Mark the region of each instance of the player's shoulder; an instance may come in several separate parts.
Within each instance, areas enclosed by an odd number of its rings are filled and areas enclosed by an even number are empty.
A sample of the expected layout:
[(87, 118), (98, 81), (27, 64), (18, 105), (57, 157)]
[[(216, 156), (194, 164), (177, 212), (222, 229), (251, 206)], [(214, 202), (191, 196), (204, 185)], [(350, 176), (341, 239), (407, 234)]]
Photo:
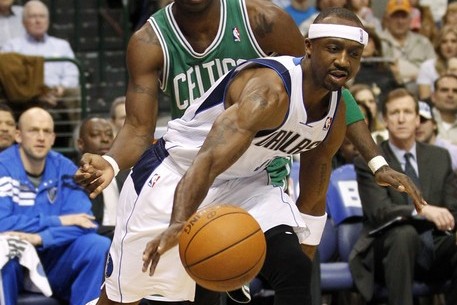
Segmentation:
[(156, 33), (148, 22), (146, 22), (141, 28), (134, 32), (130, 40), (129, 44), (134, 44), (139, 43), (146, 46), (157, 47), (161, 48), (159, 39)]
[(298, 28), (289, 14), (275, 4), (270, 1), (260, 0), (245, 0), (249, 19), (250, 26), (259, 45), (266, 54), (277, 54), (281, 55), (286, 54), (298, 56), (305, 54), (303, 37)]
[[(272, 2), (263, 0), (245, 0), (246, 7), (248, 12), (248, 16), (251, 24), (260, 23), (260, 22), (265, 23), (270, 23), (274, 21), (283, 14), (287, 14), (286, 12)], [(263, 17), (259, 19), (259, 16)]]
[[(128, 56), (133, 56), (143, 61), (148, 60), (156, 60), (162, 57), (162, 46), (160, 41), (156, 33), (147, 21), (141, 28), (134, 32), (128, 43)], [(147, 56), (143, 55), (147, 54)]]

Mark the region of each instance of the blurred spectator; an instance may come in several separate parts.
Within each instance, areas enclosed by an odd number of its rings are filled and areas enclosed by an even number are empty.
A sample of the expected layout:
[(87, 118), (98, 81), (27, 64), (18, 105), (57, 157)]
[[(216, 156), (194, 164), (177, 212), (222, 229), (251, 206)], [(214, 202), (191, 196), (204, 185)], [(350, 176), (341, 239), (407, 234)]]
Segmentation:
[(457, 76), (457, 57), (453, 57), (448, 60), (447, 73), (449, 74), (453, 74)]
[(432, 59), (428, 59), (421, 64), (417, 79), (419, 98), (423, 100), (429, 98), (434, 89), (433, 84), (438, 77), (443, 74), (446, 73), (449, 59), (457, 56), (457, 27), (448, 25), (441, 28), (435, 40), (434, 46), (437, 57)]
[(5, 104), (0, 103), (0, 152), (11, 146), (15, 142), (16, 126), (16, 122), (14, 114), (11, 108)]
[(419, 101), (419, 108), (420, 124), (416, 131), (416, 137), (417, 141), (428, 144), (443, 147), (449, 151), (452, 163), (452, 167), (454, 171), (457, 171), (457, 146), (449, 142), (438, 137), (438, 129), (436, 121), (433, 114), (432, 107), (429, 103), (423, 101)]
[(425, 37), (410, 30), (411, 14), (412, 9), (408, 0), (389, 0), (387, 4), (384, 21), (385, 29), (383, 33), (383, 52), (385, 57), (391, 58), (395, 59), (394, 69), (399, 76), (404, 85), (412, 92), (417, 93), (417, 88), (416, 81), (419, 70), (420, 64), (426, 60), (435, 57), (435, 53), (431, 42)]
[[(20, 37), (15, 38), (6, 42), (1, 50), (4, 52), (14, 52), (26, 55), (42, 56), (48, 58), (64, 57), (74, 59), (75, 57), (69, 43), (65, 40), (50, 36), (47, 33), (49, 26), (49, 12), (47, 7), (41, 1), (35, 0), (30, 0), (24, 5), (23, 18), (23, 22), (27, 33)], [(46, 86), (53, 89), (42, 99), (54, 107), (57, 103), (59, 98), (63, 97), (66, 88), (76, 88), (79, 84), (79, 74), (76, 66), (69, 62), (46, 62), (44, 72), (44, 82)]]
[(443, 17), (442, 24), (443, 26), (448, 25), (456, 27), (457, 25), (457, 2), (451, 2), (453, 3), (449, 3), (446, 11)]
[(306, 20), (307, 20), (317, 12), (316, 8), (312, 5), (310, 4), (308, 0), (291, 0), (290, 5), (286, 6), (284, 9), (292, 18), (297, 25), (298, 26), (299, 25)]
[(358, 150), (357, 149), (347, 137), (346, 136), (340, 148), (336, 154), (335, 156), (335, 160), (333, 162), (333, 169), (335, 169), (339, 168), (344, 165), (351, 164), (353, 163), (353, 159), (357, 156), (360, 155)]
[(368, 85), (362, 84), (354, 84), (349, 88), (352, 94), (359, 105), (362, 104), (366, 106), (369, 110), (371, 119), (372, 120), (371, 125), (372, 128), (370, 129), (372, 136), (376, 143), (380, 143), (388, 138), (388, 132), (385, 127), (379, 112), (378, 109), (378, 102), (376, 99), (372, 89)]
[(300, 32), (306, 37), (308, 34), (309, 27), (313, 22), (319, 13), (321, 11), (328, 8), (335, 7), (344, 7), (347, 1), (348, 0), (316, 0), (316, 9), (317, 9), (316, 13), (311, 16), (307, 19), (302, 22), (299, 26)]
[(115, 136), (120, 129), (121, 129), (124, 124), (124, 123), (126, 116), (126, 111), (125, 104), (126, 98), (125, 96), (121, 96), (116, 98), (115, 98), (111, 105), (110, 109), (110, 113), (111, 123), (113, 124), (114, 130)]
[(431, 96), (431, 100), (435, 108), (435, 116), (438, 126), (438, 134), (441, 138), (449, 141), (452, 143), (457, 145), (457, 76), (452, 74), (445, 74), (437, 79), (434, 84), (435, 90)]
[[(95, 217), (96, 222), (99, 224), (98, 233), (112, 239), (116, 222), (116, 212), (119, 199), (119, 194), (123, 184), (129, 172), (127, 171), (121, 171), (103, 191), (100, 195), (93, 199), (91, 199), (92, 203), (92, 211)], [(85, 153), (91, 153), (100, 155), (104, 155), (110, 149), (114, 139), (114, 131), (111, 122), (107, 119), (99, 117), (90, 117), (83, 120), (79, 129), (79, 137), (77, 140), (78, 149), (81, 155)]]
[[(73, 305), (84, 304), (98, 297), (102, 282), (106, 256), (110, 243), (109, 239), (96, 234), (96, 225), (93, 221), (90, 200), (83, 190), (74, 183), (73, 176), (77, 169), (73, 163), (62, 155), (51, 150), (55, 138), (53, 118), (47, 111), (35, 107), (24, 112), (19, 119), (16, 137), (17, 144), (0, 153), (0, 175), (2, 182), (0, 193), (0, 232), (5, 235), (18, 238), (35, 246), (40, 260), (55, 297)], [(22, 290), (24, 274), (19, 264), (19, 259), (14, 252), (10, 252), (9, 260), (1, 270), (3, 285), (3, 294), (6, 304), (16, 304), (17, 294)]]
[(383, 122), (381, 117), (380, 119), (380, 114), (378, 111), (378, 102), (372, 89), (368, 85), (364, 84), (354, 84), (350, 87), (350, 91), (358, 104), (364, 104), (369, 109), (371, 117), (372, 117), (373, 121), (372, 131), (377, 131), (386, 129)]
[(360, 156), (360, 154), (356, 147), (352, 143), (347, 137), (345, 137), (343, 143), (340, 148), (339, 152), (344, 161), (345, 164), (352, 164), (354, 161), (355, 157)]
[[(420, 280), (428, 283), (441, 282), (451, 279), (451, 288), (446, 294), (446, 304), (457, 304), (457, 279), (457, 248), (455, 232), (455, 220), (457, 216), (457, 191), (456, 176), (452, 169), (449, 153), (443, 148), (416, 142), (415, 131), (419, 124), (418, 105), (416, 100), (407, 90), (400, 88), (390, 92), (383, 108), (384, 120), (389, 131), (389, 139), (380, 145), (381, 151), (391, 166), (397, 170), (405, 172), (419, 187), (424, 198), (429, 203), (418, 212), (422, 220), (409, 222), (415, 213), (415, 208), (408, 196), (390, 188), (383, 187), (377, 184), (370, 169), (361, 158), (356, 158), (354, 162), (357, 174), (358, 187), (364, 215), (363, 228), (361, 234), (352, 251), (350, 258), (350, 267), (357, 287), (367, 302), (371, 301), (375, 287), (374, 282), (383, 283), (387, 289), (387, 305), (413, 305), (412, 285), (414, 280)], [(396, 218), (403, 217), (395, 225), (389, 226), (377, 235), (369, 235), (370, 231)]]
[(448, 0), (420, 0), (420, 4), (423, 6), (427, 6), (430, 8), (433, 19), (437, 27), (440, 28), (442, 25), (442, 19), (446, 11), (448, 4)]
[[(63, 61), (65, 62), (45, 62), (44, 67), (44, 85), (49, 88), (39, 97), (39, 101), (35, 103), (30, 103), (14, 104), (14, 111), (22, 111), (31, 106), (37, 105), (47, 107), (55, 107), (57, 111), (52, 111), (53, 119), (60, 122), (56, 126), (56, 130), (59, 136), (56, 140), (56, 147), (70, 147), (69, 138), (61, 135), (69, 134), (73, 130), (73, 126), (71, 122), (80, 120), (80, 112), (74, 109), (80, 110), (79, 81), (79, 75), (77, 67), (71, 62)], [(7, 52), (14, 52), (25, 55), (41, 56), (47, 58), (67, 58), (74, 59), (75, 57), (69, 43), (65, 40), (50, 36), (47, 34), (50, 18), (48, 9), (44, 3), (38, 0), (30, 0), (24, 5), (23, 16), (23, 21), (26, 31), (25, 35), (8, 41), (4, 46), (2, 51)]]
[(21, 37), (25, 34), (25, 30), (24, 26), (22, 22), (22, 16), (23, 8), (17, 5), (13, 5), (14, 0), (0, 0), (0, 51), (7, 40), (17, 37)]
[[(353, 163), (353, 159), (360, 154), (356, 147), (352, 143), (346, 136), (340, 148), (332, 161), (332, 169), (334, 170), (340, 168), (344, 165), (351, 164)], [(365, 104), (361, 103), (356, 100), (357, 103), (362, 113), (363, 114), (369, 130), (372, 131), (373, 122), (371, 113), (369, 108)], [(354, 171), (353, 166), (351, 171)], [(328, 186), (331, 188), (331, 185)]]
[(369, 37), (368, 43), (363, 52), (359, 71), (355, 77), (353, 83), (366, 84), (371, 87), (378, 100), (382, 102), (384, 100), (387, 93), (396, 88), (400, 87), (399, 81), (400, 77), (399, 75), (395, 75), (392, 68), (393, 58), (386, 58), (383, 54), (382, 47), (382, 43), (380, 38), (375, 31), (368, 29), (367, 30)]
[(358, 105), (361, 111), (364, 116), (365, 123), (367, 124), (369, 130), (372, 131), (373, 129), (373, 117), (372, 117), (370, 109), (364, 104), (360, 103), (358, 103)]
[(380, 21), (374, 14), (371, 8), (371, 0), (347, 0), (345, 7), (354, 12), (359, 18), (363, 23), (366, 29), (368, 28), (378, 33), (382, 32), (382, 26)]
[(437, 29), (432, 13), (429, 6), (422, 5), (419, 0), (409, 0), (411, 4), (412, 8), (411, 15), (411, 22), (410, 26), (411, 30), (424, 36), (428, 38), (430, 42), (434, 42)]

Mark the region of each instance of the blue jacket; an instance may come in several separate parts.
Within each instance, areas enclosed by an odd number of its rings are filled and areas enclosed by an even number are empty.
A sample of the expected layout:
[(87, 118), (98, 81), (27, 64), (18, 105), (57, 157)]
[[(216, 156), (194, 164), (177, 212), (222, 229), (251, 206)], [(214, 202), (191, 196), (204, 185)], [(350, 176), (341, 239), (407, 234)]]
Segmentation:
[(73, 162), (57, 152), (51, 151), (47, 154), (45, 168), (40, 185), (36, 189), (27, 176), (20, 157), (18, 145), (14, 145), (0, 154), (0, 232), (13, 231), (32, 233), (37, 233), (41, 236), (43, 243), (38, 249), (45, 249), (69, 244), (81, 235), (96, 231), (93, 229), (86, 229), (76, 226), (62, 226), (59, 216), (70, 214), (86, 213), (92, 215), (90, 199), (79, 186), (74, 182), (73, 177), (77, 169)]

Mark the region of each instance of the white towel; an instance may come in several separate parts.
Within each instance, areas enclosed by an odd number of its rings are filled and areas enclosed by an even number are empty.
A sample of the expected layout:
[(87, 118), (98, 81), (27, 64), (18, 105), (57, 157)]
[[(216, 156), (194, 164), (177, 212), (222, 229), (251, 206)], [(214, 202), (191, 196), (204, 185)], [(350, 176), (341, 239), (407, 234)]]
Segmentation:
[(39, 292), (48, 297), (52, 296), (52, 291), (41, 263), (35, 248), (32, 244), (19, 238), (6, 235), (0, 235), (0, 269), (11, 259), (18, 258), (21, 265), (28, 269), (28, 271), (25, 276), (24, 283), (24, 289), (33, 292)]

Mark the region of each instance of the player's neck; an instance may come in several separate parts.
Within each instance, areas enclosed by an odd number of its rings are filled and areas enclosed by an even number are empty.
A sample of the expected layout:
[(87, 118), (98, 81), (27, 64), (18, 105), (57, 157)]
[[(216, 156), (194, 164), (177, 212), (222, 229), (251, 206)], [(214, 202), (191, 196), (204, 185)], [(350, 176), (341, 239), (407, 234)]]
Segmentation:
[(183, 33), (187, 32), (189, 33), (194, 32), (208, 31), (208, 28), (214, 27), (214, 24), (219, 25), (220, 15), (220, 9), (221, 5), (219, 0), (214, 0), (206, 7), (200, 10), (192, 11), (188, 9), (182, 8), (177, 5), (173, 5), (173, 15), (180, 28)]
[(181, 10), (175, 10), (174, 15), (175, 19), (181, 31), (190, 45), (192, 46), (193, 50), (200, 53), (204, 52), (207, 48), (214, 40), (219, 29), (220, 17), (220, 3), (218, 0), (213, 2), (215, 3), (203, 11), (196, 13), (191, 13)]

